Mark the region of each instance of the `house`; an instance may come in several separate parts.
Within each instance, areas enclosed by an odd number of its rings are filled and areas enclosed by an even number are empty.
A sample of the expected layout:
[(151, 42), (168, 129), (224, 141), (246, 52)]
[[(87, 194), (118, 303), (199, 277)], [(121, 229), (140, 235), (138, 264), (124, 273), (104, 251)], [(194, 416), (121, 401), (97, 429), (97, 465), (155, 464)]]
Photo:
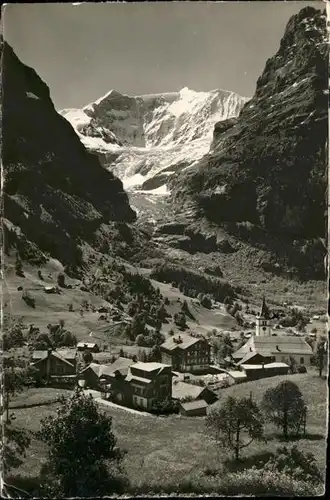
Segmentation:
[[(38, 351), (34, 351), (32, 357), (32, 361), (31, 365), (40, 371), (41, 376), (46, 378), (62, 376), (69, 376), (76, 375), (76, 361), (75, 357), (70, 357), (66, 359), (65, 355), (69, 356), (68, 354), (64, 354), (59, 351), (48, 349), (50, 350)], [(71, 356), (75, 355), (72, 352), (70, 355)]]
[(207, 413), (208, 404), (203, 400), (198, 400), (194, 401), (185, 403), (181, 403), (179, 411), (181, 415), (186, 416), (205, 416)]
[(114, 363), (107, 365), (101, 365), (92, 363), (79, 374), (86, 382), (86, 386), (92, 388), (103, 391), (110, 394), (112, 400), (124, 406), (142, 408), (149, 410), (156, 401), (161, 401), (172, 398), (172, 371), (170, 366), (161, 363), (151, 362), (147, 363), (141, 362), (135, 362), (131, 359), (127, 358), (118, 358)]
[[(290, 364), (290, 358), (293, 358), (297, 364), (303, 364), (309, 367), (313, 352), (311, 347), (302, 337), (288, 336), (280, 336), (276, 337), (270, 336), (256, 336), (254, 335), (239, 349), (233, 354), (233, 358), (237, 363), (250, 364), (249, 361), (253, 364), (253, 360), (256, 359), (260, 360), (262, 356), (264, 364), (275, 362), (280, 362)], [(254, 358), (257, 353), (259, 356)]]
[(193, 337), (185, 334), (182, 334), (168, 338), (160, 347), (162, 359), (162, 363), (171, 365), (173, 370), (184, 372), (201, 372), (208, 369), (211, 361), (211, 349), (206, 339)]
[(285, 363), (279, 362), (273, 362), (275, 363), (261, 364), (242, 364), (241, 368), (245, 371), (247, 380), (256, 380), (262, 378), (270, 377), (280, 375), (287, 375), (289, 370), (289, 365)]
[(103, 384), (106, 383), (110, 384), (114, 376), (119, 375), (125, 378), (128, 373), (128, 367), (134, 363), (133, 359), (120, 357), (113, 363), (109, 364), (100, 364), (92, 362), (85, 368), (80, 372), (80, 378), (85, 379), (85, 386), (92, 389), (99, 390), (101, 389)]
[(79, 342), (77, 345), (78, 352), (79, 351), (89, 350), (91, 352), (99, 352), (99, 348), (98, 344), (94, 342), (90, 342), (86, 341), (87, 342)]
[(217, 399), (217, 395), (212, 390), (207, 387), (204, 387), (183, 382), (178, 380), (174, 380), (172, 387), (172, 398), (179, 401), (183, 401), (187, 399), (196, 400), (204, 400), (206, 403), (211, 404)]
[(171, 366), (155, 362), (149, 362), (147, 363), (139, 362), (130, 366), (126, 380), (132, 389), (133, 406), (149, 409), (157, 402), (172, 398), (172, 371)]

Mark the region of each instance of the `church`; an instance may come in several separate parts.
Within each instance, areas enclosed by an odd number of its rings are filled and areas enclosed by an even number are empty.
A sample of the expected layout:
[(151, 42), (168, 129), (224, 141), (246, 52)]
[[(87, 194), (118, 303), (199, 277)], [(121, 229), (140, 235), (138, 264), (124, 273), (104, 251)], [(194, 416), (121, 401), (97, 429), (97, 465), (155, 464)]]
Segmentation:
[(266, 302), (264, 297), (260, 312), (256, 317), (256, 331), (247, 342), (232, 355), (234, 360), (238, 365), (253, 364), (264, 364), (277, 362), (290, 364), (293, 358), (298, 365), (310, 366), (310, 361), (313, 354), (312, 348), (303, 338), (284, 334), (277, 336), (272, 336), (272, 328), (271, 321), (272, 315)]

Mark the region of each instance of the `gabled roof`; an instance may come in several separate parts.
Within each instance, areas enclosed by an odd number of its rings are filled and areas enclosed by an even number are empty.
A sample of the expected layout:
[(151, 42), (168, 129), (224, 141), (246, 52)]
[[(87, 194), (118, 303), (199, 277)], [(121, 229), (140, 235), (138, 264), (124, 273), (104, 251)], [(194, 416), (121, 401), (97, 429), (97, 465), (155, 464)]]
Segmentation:
[(195, 385), (179, 381), (177, 382), (172, 384), (172, 397), (175, 399), (182, 399), (186, 397), (191, 397), (195, 399), (199, 397), (205, 389), (205, 387)]
[[(205, 341), (205, 339), (194, 337), (192, 337), (186, 334), (179, 334), (181, 335), (176, 335), (172, 337), (170, 337), (160, 346), (165, 349), (172, 351), (178, 348), (182, 350), (184, 350), (201, 341)], [(174, 340), (181, 340), (180, 344)]]
[[(52, 350), (52, 354), (53, 356), (55, 352), (56, 353), (62, 358), (67, 359), (65, 360), (71, 359), (75, 359), (76, 355), (76, 351), (74, 351), (67, 349), (58, 349), (56, 350)], [(47, 358), (48, 352), (47, 350), (35, 350), (32, 355), (32, 359), (39, 360)]]
[(135, 369), (148, 372), (159, 371), (163, 370), (166, 367), (172, 368), (170, 366), (162, 363), (156, 362), (137, 362), (131, 365), (131, 367)]
[(65, 349), (57, 349), (56, 351), (59, 355), (67, 360), (74, 359), (75, 359), (77, 354), (75, 350)]
[[(74, 367), (74, 365), (63, 357), (56, 351), (52, 351), (49, 355), (58, 359), (64, 363), (72, 367)], [(34, 366), (38, 364), (47, 358), (48, 354), (48, 352), (46, 351), (38, 351), (41, 353), (45, 353), (47, 354), (43, 355), (33, 363), (32, 363)]]
[(312, 354), (312, 348), (303, 338), (299, 337), (282, 335), (274, 337), (272, 336), (256, 336), (254, 335), (239, 349), (233, 354), (233, 358), (242, 358), (249, 352), (256, 352), (266, 357), (281, 353), (290, 355), (291, 354)]
[(186, 411), (197, 409), (206, 408), (208, 407), (208, 404), (202, 399), (200, 400), (198, 400), (190, 402), (185, 403), (181, 403), (181, 407)]
[(80, 372), (82, 373), (89, 369), (93, 370), (96, 375), (100, 378), (103, 376), (114, 376), (115, 372), (120, 372), (124, 376), (126, 376), (129, 370), (129, 366), (134, 363), (132, 359), (120, 357), (111, 364), (105, 364), (91, 363), (85, 368)]
[[(262, 355), (258, 352), (252, 351), (248, 351), (244, 356), (237, 364), (238, 365), (240, 365), (247, 362), (248, 361), (259, 355)], [(268, 354), (270, 354), (269, 358), (271, 355), (271, 353)], [(266, 355), (265, 357), (267, 357)]]

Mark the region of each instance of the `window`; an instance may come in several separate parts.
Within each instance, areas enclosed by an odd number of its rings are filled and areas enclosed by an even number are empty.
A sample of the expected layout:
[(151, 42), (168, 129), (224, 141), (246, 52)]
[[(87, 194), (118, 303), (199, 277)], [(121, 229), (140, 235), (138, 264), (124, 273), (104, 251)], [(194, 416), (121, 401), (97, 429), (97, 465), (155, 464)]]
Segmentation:
[(300, 364), (304, 364), (304, 359), (302, 356), (300, 359)]
[(285, 356), (282, 356), (281, 358), (281, 362), (285, 362), (286, 358), (285, 360)]

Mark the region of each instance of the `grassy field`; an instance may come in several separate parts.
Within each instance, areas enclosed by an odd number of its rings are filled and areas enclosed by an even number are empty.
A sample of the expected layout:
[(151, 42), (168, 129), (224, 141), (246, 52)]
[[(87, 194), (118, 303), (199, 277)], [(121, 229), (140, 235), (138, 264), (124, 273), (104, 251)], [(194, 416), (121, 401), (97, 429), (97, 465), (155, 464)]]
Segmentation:
[[(121, 409), (101, 406), (108, 415), (113, 417), (113, 427), (119, 446), (127, 451), (124, 464), (133, 488), (137, 488), (146, 483), (152, 486), (178, 484), (198, 474), (202, 476), (206, 468), (219, 468), (228, 458), (228, 453), (216, 446), (205, 433), (204, 418), (175, 416), (165, 417), (145, 416), (129, 413)], [(300, 386), (308, 405), (308, 421), (307, 430), (309, 437), (296, 442), (300, 449), (311, 452), (315, 455), (320, 468), (324, 471), (325, 465), (327, 413), (327, 384), (314, 373), (289, 376)], [(41, 419), (56, 412), (57, 404), (15, 410), (16, 424), (33, 432), (39, 429)], [(258, 402), (267, 388), (275, 385), (287, 377), (280, 376), (230, 387), (222, 391), (220, 403), (227, 395), (250, 396), (250, 391)], [(44, 459), (46, 450), (43, 444), (33, 438), (26, 460), (17, 473), (30, 477), (37, 477), (40, 466)], [(244, 457), (249, 460), (253, 455), (275, 450), (280, 443), (280, 439), (273, 427), (266, 426), (268, 443), (254, 443), (245, 450)]]

